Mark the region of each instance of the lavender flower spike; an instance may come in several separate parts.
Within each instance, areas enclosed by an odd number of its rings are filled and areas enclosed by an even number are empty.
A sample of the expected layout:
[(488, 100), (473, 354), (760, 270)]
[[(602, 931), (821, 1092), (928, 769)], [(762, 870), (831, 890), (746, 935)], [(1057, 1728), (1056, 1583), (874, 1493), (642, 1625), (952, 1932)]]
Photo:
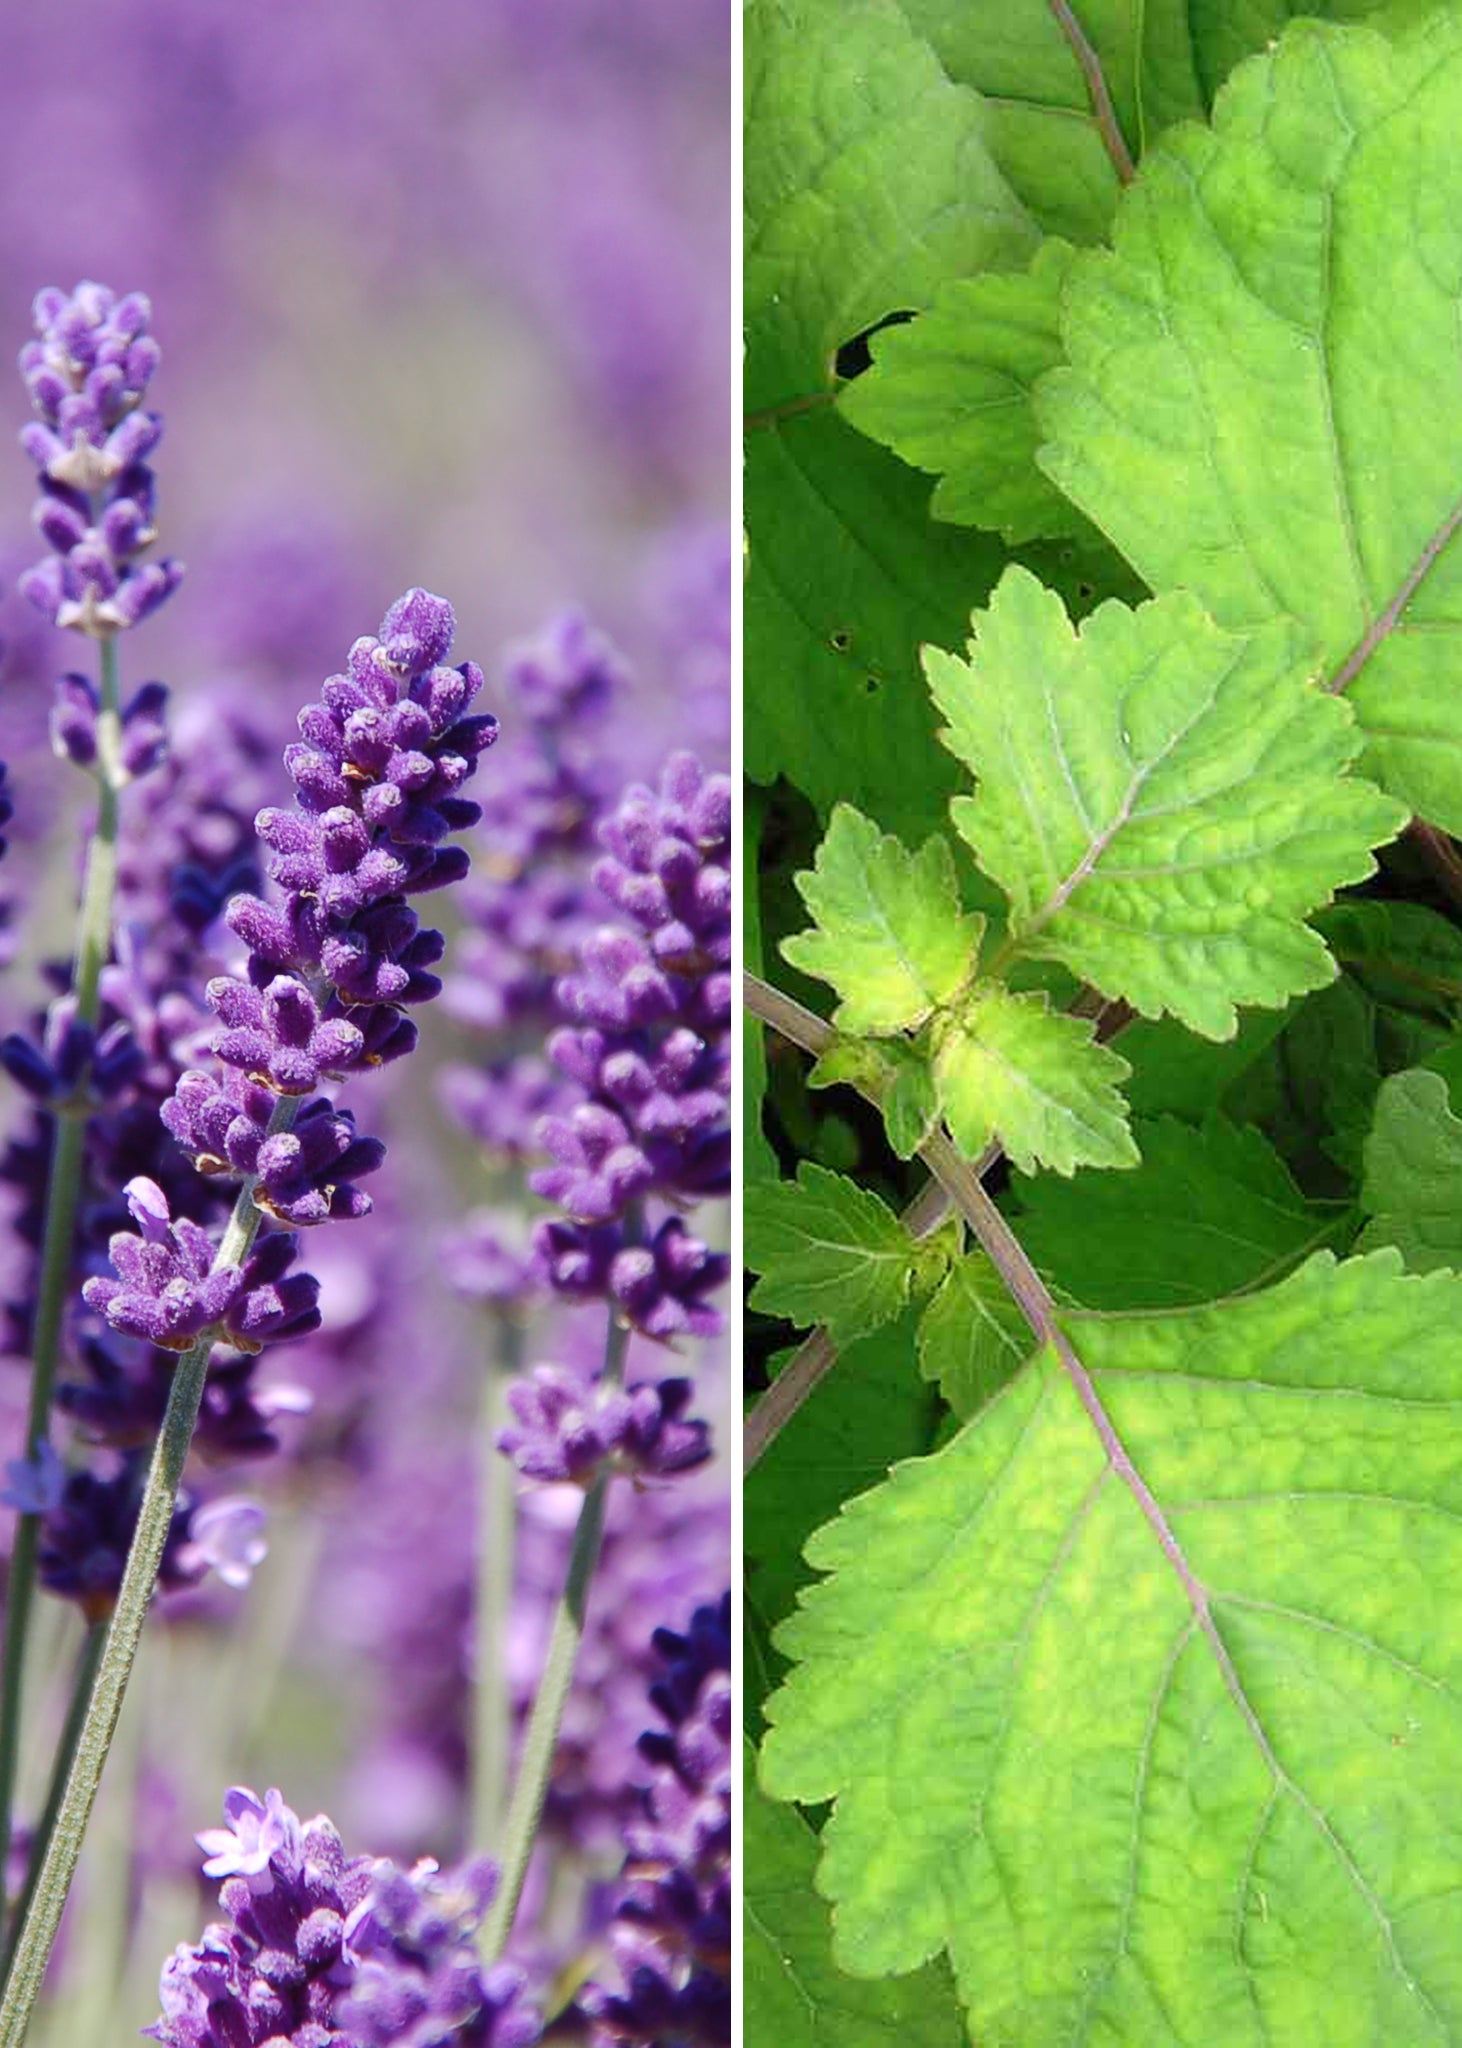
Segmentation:
[(140, 293), (119, 298), (106, 286), (84, 281), (69, 295), (50, 287), (35, 299), (37, 338), (21, 351), (20, 366), (37, 418), (21, 432), (22, 445), (40, 473), (41, 495), (34, 509), (34, 523), (53, 553), (19, 579), (19, 588), (55, 624), (104, 638), (135, 624), (165, 601), (181, 581), (182, 567), (168, 560), (143, 564), (139, 559), (156, 538), (154, 479), (145, 459), (162, 436), (162, 420), (142, 407), (147, 388), (161, 356), (149, 332), (150, 306)]
[(587, 1489), (606, 1469), (640, 1479), (671, 1476), (703, 1464), (710, 1455), (709, 1428), (704, 1421), (682, 1418), (694, 1391), (691, 1381), (680, 1377), (623, 1388), (587, 1379), (567, 1368), (545, 1365), (510, 1386), (506, 1397), (517, 1421), (499, 1433), (497, 1444), (526, 1476), (546, 1482), (572, 1482)]
[(237, 1786), (225, 1796), (225, 1827), (200, 1833), (207, 1875), (224, 1878), (220, 1902), (227, 1918), (208, 1927), (197, 1947), (180, 1946), (164, 1967), (161, 1984), (162, 2017), (146, 2032), (169, 2048), (446, 2048), (528, 2048), (541, 2037), (539, 2016), (522, 1999), (522, 1973), (508, 1964), (483, 1970), (472, 1937), (497, 1886), (497, 1869), (484, 1858), (445, 1874), (428, 1858), (407, 1874), (388, 1861), (346, 1857), (339, 1834), (323, 1815), (302, 1823), (273, 1789), (263, 1799)]
[(242, 1267), (213, 1266), (214, 1246), (206, 1230), (185, 1217), (172, 1220), (167, 1199), (155, 1182), (140, 1176), (127, 1185), (127, 1201), (142, 1234), (118, 1232), (110, 1240), (109, 1253), (118, 1278), (92, 1277), (83, 1284), (83, 1299), (117, 1330), (171, 1351), (186, 1352), (203, 1333), (216, 1325), (220, 1339), (246, 1351), (257, 1351), (263, 1342), (301, 1335), (319, 1324), (317, 1283), (308, 1275), (285, 1276), (294, 1255), (293, 1239), (266, 1236), (254, 1247)]

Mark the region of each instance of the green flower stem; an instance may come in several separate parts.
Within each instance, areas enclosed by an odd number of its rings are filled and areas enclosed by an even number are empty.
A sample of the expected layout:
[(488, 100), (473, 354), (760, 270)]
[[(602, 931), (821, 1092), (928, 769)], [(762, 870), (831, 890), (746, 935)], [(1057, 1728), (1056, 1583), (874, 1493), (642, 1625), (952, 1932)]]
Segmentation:
[[(584, 1634), (588, 1593), (601, 1548), (607, 1495), (612, 1474), (603, 1471), (588, 1490), (575, 1530), (563, 1592), (556, 1611), (547, 1656), (527, 1727), (500, 1850), (501, 1886), (482, 1929), (481, 1949), (489, 1964), (500, 1957), (511, 1933), (539, 1825), (579, 1647)], [(611, 1308), (601, 1384), (617, 1384), (622, 1378), (630, 1331)], [(626, 1227), (627, 1241), (638, 1235), (637, 1219)], [(1, 2034), (0, 2048), (11, 2048)]]
[[(70, 1274), (85, 1145), (85, 1112), (79, 1100), (55, 1114), (32, 1351), (33, 1360), (24, 1453), (30, 1461), (49, 1440), (50, 1416)], [(72, 986), (79, 1020), (94, 1027), (99, 1015), (99, 976), (110, 951), (117, 866), (118, 796), (123, 781), (117, 647), (110, 637), (100, 643), (97, 785), (99, 794), (98, 821), (88, 849), (74, 956)], [(40, 1516), (24, 1512), (18, 1518), (7, 1590), (3, 1670), (0, 1674), (0, 1872), (8, 1859), (20, 1742), (24, 1667), (35, 1576)]]
[[(54, 1762), (45, 1806), (32, 1844), (25, 1883), (16, 1908), (13, 1931), (18, 1931), (28, 1913), (60, 1808), (65, 1786), (76, 1754), (87, 1704), (104, 1649), (106, 1629), (100, 1621), (89, 1624), (78, 1659), (69, 1707)], [(5, 1961), (7, 1972), (12, 1943), (6, 1942)]]
[(471, 1841), (479, 1851), (496, 1843), (507, 1795), (512, 1728), (512, 1703), (507, 1670), (506, 1646), (514, 1583), (516, 1472), (510, 1460), (496, 1448), (497, 1433), (510, 1419), (506, 1399), (507, 1388), (522, 1370), (524, 1327), (511, 1311), (495, 1316), (497, 1348), (484, 1376), (481, 1411), (475, 1619), (475, 1670), (472, 1762)]
[[(36, 1889), (16, 1942), (0, 2016), (0, 2048), (21, 2048), (49, 1959), (121, 1708), (168, 1534), (217, 1333), (207, 1333), (178, 1361), (121, 1585), (89, 1697), (74, 1760)], [(254, 1180), (242, 1185), (213, 1266), (241, 1265), (250, 1252), (262, 1218), (253, 1201)], [(271, 1134), (291, 1127), (299, 1102), (280, 1097), (270, 1124)]]

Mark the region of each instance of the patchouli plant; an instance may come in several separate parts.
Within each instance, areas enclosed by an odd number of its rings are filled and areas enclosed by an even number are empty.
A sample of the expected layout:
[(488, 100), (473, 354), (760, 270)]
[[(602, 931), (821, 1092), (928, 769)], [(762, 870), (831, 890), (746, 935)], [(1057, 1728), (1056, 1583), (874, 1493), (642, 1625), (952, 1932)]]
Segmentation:
[(756, 0), (747, 18), (748, 757), (764, 875), (748, 933), (752, 1100), (745, 1252), (754, 1271), (747, 1498), (749, 1691), (759, 1739), (749, 1788), (747, 2038), (1055, 2044), (1444, 2043), (1462, 2038), (1462, 1853), (1453, 1819), (1462, 1748), (1456, 1608), (1462, 1259), (1462, 724), (1451, 659), (1461, 623), (1462, 10), (1433, 6), (1151, 10), (1133, 23), (1060, 0), (998, 9)]

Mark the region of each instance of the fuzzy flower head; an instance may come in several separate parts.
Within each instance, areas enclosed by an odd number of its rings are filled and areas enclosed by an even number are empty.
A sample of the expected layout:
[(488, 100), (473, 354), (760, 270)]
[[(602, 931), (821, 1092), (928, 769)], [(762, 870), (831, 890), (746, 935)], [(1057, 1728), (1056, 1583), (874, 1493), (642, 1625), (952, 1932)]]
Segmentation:
[(140, 1176), (127, 1185), (127, 1202), (140, 1233), (116, 1232), (108, 1248), (117, 1278), (92, 1277), (83, 1285), (83, 1299), (115, 1329), (167, 1350), (186, 1351), (208, 1330), (242, 1351), (255, 1352), (266, 1342), (302, 1335), (319, 1325), (318, 1286), (311, 1276), (287, 1274), (294, 1255), (294, 1240), (281, 1235), (262, 1238), (241, 1266), (214, 1265), (214, 1245), (206, 1230), (186, 1217), (172, 1218), (166, 1194), (154, 1181)]
[(509, 1965), (483, 1969), (472, 1938), (497, 1885), (497, 1869), (484, 1859), (445, 1874), (429, 1859), (407, 1874), (388, 1861), (346, 1857), (338, 1832), (324, 1815), (302, 1823), (273, 1789), (263, 1799), (238, 1786), (225, 1795), (225, 1826), (199, 1834), (207, 1875), (222, 1878), (222, 1920), (208, 1927), (196, 1947), (180, 1946), (164, 1967), (161, 1983), (162, 2016), (148, 2032), (168, 2048), (449, 2048), (529, 2048), (541, 2035), (538, 2015), (522, 2002), (522, 1975)]
[(548, 1483), (570, 1482), (587, 1488), (606, 1469), (639, 1480), (669, 1477), (704, 1463), (710, 1455), (709, 1426), (685, 1413), (695, 1391), (689, 1379), (675, 1378), (623, 1387), (586, 1378), (569, 1368), (544, 1365), (510, 1386), (506, 1397), (516, 1420), (498, 1434), (498, 1446), (525, 1476)]
[(539, 2015), (522, 2001), (523, 1973), (508, 1963), (483, 1969), (473, 1938), (496, 1891), (499, 1873), (489, 1859), (481, 1858), (450, 1872), (441, 1872), (433, 1859), (423, 1859), (408, 1875), (386, 1860), (375, 1865), (371, 1891), (346, 1924), (346, 1958), (356, 1966), (356, 1979), (337, 2007), (336, 2018), (348, 2040), (365, 2048), (526, 2048), (541, 2038)]
[(37, 335), (21, 352), (20, 366), (36, 417), (22, 432), (21, 443), (40, 474), (40, 493), (33, 522), (52, 554), (19, 580), (22, 591), (52, 622), (102, 638), (135, 624), (166, 600), (181, 579), (181, 567), (170, 561), (140, 562), (156, 537), (154, 479), (146, 460), (162, 434), (162, 420), (142, 405), (160, 357), (149, 331), (150, 305), (141, 293), (119, 297), (104, 285), (85, 281), (69, 294), (47, 287), (33, 305)]

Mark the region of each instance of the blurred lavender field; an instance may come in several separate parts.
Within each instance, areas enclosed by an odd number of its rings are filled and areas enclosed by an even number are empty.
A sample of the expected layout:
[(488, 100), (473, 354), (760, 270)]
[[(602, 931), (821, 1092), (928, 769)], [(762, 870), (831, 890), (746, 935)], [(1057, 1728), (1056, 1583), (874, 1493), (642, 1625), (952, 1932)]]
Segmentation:
[[(446, 996), (422, 1017), (423, 1053), (353, 1087), (355, 1113), (388, 1147), (368, 1217), (305, 1236), (303, 1255), (321, 1282), (322, 1330), (264, 1358), (265, 1410), (279, 1449), (196, 1482), (198, 1499), (245, 1494), (267, 1511), (268, 1556), (241, 1590), (209, 1578), (156, 1604), (32, 2043), (125, 2042), (157, 2017), (159, 1964), (216, 1914), (195, 1843), (229, 1785), (277, 1786), (301, 1815), (327, 1809), (355, 1852), (449, 1861), (494, 1843), (469, 1839), (485, 1361), (507, 1348), (524, 1364), (580, 1364), (603, 1343), (603, 1306), (521, 1307), (503, 1273), (539, 1204), (523, 1195), (537, 1110), (559, 1106), (562, 1077), (541, 1064), (553, 980), (582, 936), (617, 913), (590, 885), (595, 820), (680, 748), (723, 770), (730, 732), (730, 12), (725, 0), (317, 0), (49, 2), (0, 12), (0, 352), (21, 348), (37, 288), (92, 278), (148, 294), (164, 361), (156, 380), (160, 549), (187, 565), (179, 594), (121, 641), (124, 695), (152, 676), (171, 688), (172, 760), (123, 796), (122, 899), (140, 987), (160, 987), (179, 868), (252, 887), (239, 821), (292, 794), (280, 757), (304, 705), (403, 589), (425, 584), (456, 606), (455, 660), (479, 661), (502, 733), (472, 785), (485, 819), (465, 835), (476, 879), (428, 911), (447, 928)], [(656, 1627), (682, 1631), (729, 1580), (728, 1380), (689, 1286), (636, 1311), (628, 1377), (691, 1374), (716, 1454), (671, 1482), (615, 1486), (584, 1656), (549, 1799), (554, 1852), (531, 1875), (528, 1962), (551, 2008), (603, 1965), (603, 1925), (639, 1797)], [(14, 587), (41, 550), (28, 521), (34, 481), (19, 450), (0, 472), (0, 743), (16, 808), (0, 883), (0, 1026), (22, 1026), (48, 995), (41, 967), (68, 950), (90, 786), (50, 750), (52, 680), (89, 664), (90, 644), (46, 626)], [(520, 1714), (535, 1685), (579, 1491), (519, 1483), (521, 1524), (503, 1682)], [(42, 1595), (27, 1712), (32, 1728), (57, 1724), (82, 1623), (71, 1605)], [(0, 1198), (21, 1222), (35, 1182), (34, 1111), (4, 1080)], [(533, 712), (533, 662), (570, 666), (587, 645), (605, 685)], [(192, 980), (238, 968), (238, 941), (198, 910)], [(161, 1078), (197, 1021), (163, 1007), (138, 1025)], [(4, 1457), (19, 1449), (27, 1365), (0, 1359)], [(5, 1297), (24, 1296), (29, 1255), (7, 1227), (0, 1262)], [(18, 1813), (35, 1816), (47, 1759), (28, 1736)], [(723, 1204), (712, 1200), (687, 1219), (712, 1246), (724, 1243)], [(63, 1415), (62, 1456), (82, 1455)], [(10, 417), (29, 416), (16, 378)]]

